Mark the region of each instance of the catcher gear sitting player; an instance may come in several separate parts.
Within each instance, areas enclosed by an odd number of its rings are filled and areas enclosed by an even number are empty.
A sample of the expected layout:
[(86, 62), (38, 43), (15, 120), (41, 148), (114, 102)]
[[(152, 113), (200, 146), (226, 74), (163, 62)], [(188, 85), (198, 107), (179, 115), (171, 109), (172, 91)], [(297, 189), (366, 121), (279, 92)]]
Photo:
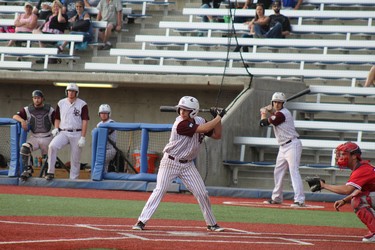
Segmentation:
[(375, 243), (375, 167), (368, 162), (361, 159), (361, 150), (357, 144), (352, 142), (347, 142), (336, 147), (336, 163), (341, 168), (348, 168), (352, 170), (352, 172), (349, 179), (345, 185), (332, 185), (325, 183), (322, 179), (320, 182), (321, 189), (325, 189), (338, 194), (347, 195), (346, 197), (341, 200), (336, 201), (334, 204), (334, 208), (338, 211), (343, 206), (348, 203), (351, 203), (355, 213), (360, 220), (366, 225), (369, 230), (369, 233), (363, 237), (362, 242), (368, 242)]

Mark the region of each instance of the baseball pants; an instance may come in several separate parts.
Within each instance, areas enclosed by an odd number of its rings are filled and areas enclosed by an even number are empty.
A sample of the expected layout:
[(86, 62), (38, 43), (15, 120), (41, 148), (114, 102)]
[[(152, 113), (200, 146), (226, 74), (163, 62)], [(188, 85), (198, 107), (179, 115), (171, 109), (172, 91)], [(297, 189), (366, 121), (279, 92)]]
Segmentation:
[(283, 179), (288, 169), (290, 173), (292, 184), (294, 192), (294, 202), (305, 203), (305, 198), (302, 179), (299, 170), (300, 161), (302, 150), (302, 145), (300, 139), (294, 139), (289, 143), (279, 147), (279, 150), (274, 171), (274, 178), (275, 186), (272, 193), (272, 200), (279, 202), (283, 202)]
[(193, 161), (186, 163), (179, 163), (178, 161), (169, 159), (167, 154), (164, 154), (164, 157), (162, 158), (158, 174), (156, 187), (153, 191), (141, 213), (138, 220), (146, 224), (146, 223), (152, 216), (156, 210), (166, 192), (168, 187), (176, 177), (180, 178), (189, 191), (193, 193), (198, 202), (204, 218), (207, 225), (216, 225), (216, 220), (211, 209), (211, 204), (209, 199), (208, 192), (200, 175), (195, 166)]
[(71, 150), (70, 155), (71, 153), (70, 161), (71, 165), (70, 172), (70, 179), (78, 179), (80, 171), (80, 163), (81, 149), (78, 145), (78, 142), (81, 136), (81, 132), (74, 132), (62, 131), (54, 137), (49, 146), (48, 155), (48, 173), (55, 173), (55, 168), (57, 153), (64, 145), (70, 144)]

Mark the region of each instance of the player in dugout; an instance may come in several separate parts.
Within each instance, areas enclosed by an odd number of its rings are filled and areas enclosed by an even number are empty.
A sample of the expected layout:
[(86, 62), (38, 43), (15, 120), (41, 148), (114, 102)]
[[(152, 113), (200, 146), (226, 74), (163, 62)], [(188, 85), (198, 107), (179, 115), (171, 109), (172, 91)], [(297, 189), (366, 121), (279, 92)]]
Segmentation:
[(40, 90), (34, 90), (32, 93), (32, 103), (24, 107), (12, 117), (20, 123), (22, 128), (26, 131), (30, 130), (30, 135), (26, 142), (21, 145), (20, 153), (24, 170), (21, 176), (21, 180), (26, 181), (30, 177), (31, 177), (34, 171), (32, 167), (31, 157), (31, 153), (36, 150), (40, 149), (43, 158), (46, 158), (48, 150), (48, 146), (52, 139), (52, 135), (51, 130), (55, 120), (55, 112), (51, 105), (44, 102), (45, 100), (43, 92)]
[(362, 160), (361, 155), (362, 153), (360, 147), (355, 143), (351, 142), (347, 142), (336, 147), (336, 163), (341, 168), (348, 168), (352, 170), (352, 172), (349, 179), (345, 185), (333, 185), (325, 183), (323, 180), (320, 180), (321, 189), (325, 189), (338, 194), (347, 195), (346, 197), (334, 203), (334, 207), (337, 211), (346, 204), (351, 203), (352, 206), (358, 218), (367, 226), (369, 233), (363, 237), (362, 241), (364, 242), (375, 243), (375, 167), (365, 160)]
[(152, 216), (158, 207), (170, 184), (177, 176), (181, 179), (183, 183), (198, 201), (207, 226), (207, 231), (221, 232), (225, 230), (217, 224), (212, 211), (209, 196), (204, 183), (195, 165), (194, 160), (198, 155), (201, 144), (206, 136), (216, 139), (220, 139), (222, 128), (221, 119), (226, 113), (225, 109), (219, 111), (215, 109), (211, 112), (215, 119), (207, 122), (204, 118), (197, 116), (199, 111), (199, 103), (196, 98), (189, 96), (183, 96), (176, 107), (178, 115), (173, 125), (169, 141), (163, 151), (164, 155), (160, 163), (156, 186), (143, 209), (137, 223), (131, 228), (134, 230), (144, 230), (145, 225)]

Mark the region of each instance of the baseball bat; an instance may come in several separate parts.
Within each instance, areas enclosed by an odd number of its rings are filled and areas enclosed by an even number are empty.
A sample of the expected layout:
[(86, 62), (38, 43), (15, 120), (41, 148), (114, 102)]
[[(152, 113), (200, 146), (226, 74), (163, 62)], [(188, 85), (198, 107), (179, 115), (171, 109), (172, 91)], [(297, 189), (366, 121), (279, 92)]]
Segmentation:
[(310, 88), (307, 88), (287, 98), (287, 100), (288, 102), (302, 96), (311, 92)]
[[(176, 112), (176, 107), (174, 106), (160, 106), (160, 112)], [(210, 109), (199, 109), (200, 112), (210, 112)]]

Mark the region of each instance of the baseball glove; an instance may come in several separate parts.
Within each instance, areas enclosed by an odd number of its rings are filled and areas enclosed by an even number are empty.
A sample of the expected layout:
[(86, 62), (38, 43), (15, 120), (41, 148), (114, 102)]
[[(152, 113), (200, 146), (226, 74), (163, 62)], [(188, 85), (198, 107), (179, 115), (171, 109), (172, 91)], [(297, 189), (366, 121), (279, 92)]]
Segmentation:
[(311, 191), (314, 192), (321, 191), (321, 185), (320, 181), (324, 182), (325, 184), (325, 180), (320, 178), (321, 177), (306, 177), (305, 180), (308, 184), (310, 188)]

